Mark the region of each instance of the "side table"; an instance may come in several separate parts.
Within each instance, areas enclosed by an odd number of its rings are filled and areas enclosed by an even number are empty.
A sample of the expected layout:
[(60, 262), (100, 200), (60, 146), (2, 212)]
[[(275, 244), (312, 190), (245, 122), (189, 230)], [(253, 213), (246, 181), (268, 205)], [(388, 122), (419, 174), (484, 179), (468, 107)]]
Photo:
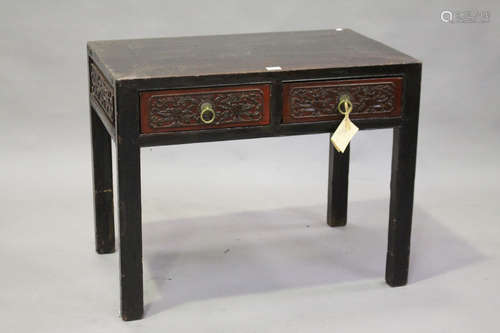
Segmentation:
[[(143, 283), (142, 258), (140, 148), (148, 146), (333, 132), (343, 118), (338, 109), (341, 97), (349, 99), (352, 104), (351, 120), (361, 129), (393, 128), (393, 144), (388, 248), (385, 279), (390, 286), (406, 285), (408, 273), (418, 126), (421, 72), (421, 64), (418, 60), (348, 29), (126, 40), (96, 41), (87, 43), (92, 147), (96, 250), (99, 254), (115, 252), (111, 139), (116, 143), (120, 250), (121, 314), (124, 320), (140, 319), (143, 315)], [(349, 146), (343, 154), (337, 152), (330, 142), (327, 218), (327, 224), (333, 227), (346, 225), (349, 160)]]

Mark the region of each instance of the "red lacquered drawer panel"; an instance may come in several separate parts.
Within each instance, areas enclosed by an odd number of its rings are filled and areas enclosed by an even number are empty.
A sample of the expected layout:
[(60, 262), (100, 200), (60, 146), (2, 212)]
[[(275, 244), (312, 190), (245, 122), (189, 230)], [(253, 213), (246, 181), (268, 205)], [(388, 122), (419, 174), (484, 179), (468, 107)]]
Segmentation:
[(385, 78), (346, 80), (315, 81), (286, 83), (283, 87), (283, 123), (312, 122), (340, 119), (344, 116), (337, 111), (340, 96), (348, 95), (353, 105), (352, 111), (350, 115), (351, 118), (364, 118), (397, 117), (401, 115), (402, 77), (389, 77)]
[[(259, 85), (245, 85), (229, 87), (167, 90), (142, 92), (140, 96), (141, 110), (141, 133), (157, 133), (174, 131), (195, 130), (234, 127), (242, 127), (266, 125), (270, 123), (270, 111), (269, 107), (270, 91), (270, 84), (263, 84)], [(201, 120), (202, 109), (207, 103), (211, 109), (204, 116), (205, 120), (212, 120), (211, 124)]]

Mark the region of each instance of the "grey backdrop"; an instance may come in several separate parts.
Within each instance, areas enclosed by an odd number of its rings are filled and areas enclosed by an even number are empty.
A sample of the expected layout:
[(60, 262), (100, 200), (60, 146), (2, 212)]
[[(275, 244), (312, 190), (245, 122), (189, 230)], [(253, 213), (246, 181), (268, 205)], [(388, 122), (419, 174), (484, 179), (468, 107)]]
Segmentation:
[[(1, 192), (0, 249), (0, 330), (4, 332), (87, 332), (135, 331), (154, 332), (332, 332), (382, 331), (387, 332), (498, 332), (500, 246), (498, 157), (500, 116), (498, 106), (500, 69), (499, 24), (500, 7), (498, 1), (347, 1), (118, 1), (3, 1), (0, 7)], [(391, 289), (383, 283), (387, 232), (391, 130), (362, 131), (352, 141), (348, 227), (334, 230), (325, 226), (328, 134), (142, 149), (144, 256), (146, 319), (125, 324), (119, 319), (118, 254), (99, 256), (94, 252), (86, 62), (86, 40), (322, 29), (347, 26), (424, 61), (411, 268), (408, 287)], [(440, 21), (441, 10), (489, 10), (490, 23), (447, 24)]]

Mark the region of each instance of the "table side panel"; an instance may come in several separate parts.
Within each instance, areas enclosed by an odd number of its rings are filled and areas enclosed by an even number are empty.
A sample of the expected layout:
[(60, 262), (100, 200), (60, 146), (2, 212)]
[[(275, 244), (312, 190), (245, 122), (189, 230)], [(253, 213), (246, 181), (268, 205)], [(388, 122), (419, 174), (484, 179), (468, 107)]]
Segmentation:
[(106, 79), (102, 72), (99, 69), (93, 62), (89, 61), (89, 87), (90, 99), (99, 107), (102, 112), (112, 124), (114, 124), (115, 112), (115, 95), (113, 87)]

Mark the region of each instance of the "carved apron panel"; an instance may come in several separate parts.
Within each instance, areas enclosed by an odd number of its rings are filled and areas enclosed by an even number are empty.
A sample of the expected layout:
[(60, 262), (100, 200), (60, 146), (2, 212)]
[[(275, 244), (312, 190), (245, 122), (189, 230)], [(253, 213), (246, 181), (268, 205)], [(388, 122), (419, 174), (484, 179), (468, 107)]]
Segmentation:
[(106, 115), (111, 122), (114, 123), (114, 91), (111, 85), (95, 65), (92, 62), (90, 65), (90, 96), (93, 101), (99, 106)]

